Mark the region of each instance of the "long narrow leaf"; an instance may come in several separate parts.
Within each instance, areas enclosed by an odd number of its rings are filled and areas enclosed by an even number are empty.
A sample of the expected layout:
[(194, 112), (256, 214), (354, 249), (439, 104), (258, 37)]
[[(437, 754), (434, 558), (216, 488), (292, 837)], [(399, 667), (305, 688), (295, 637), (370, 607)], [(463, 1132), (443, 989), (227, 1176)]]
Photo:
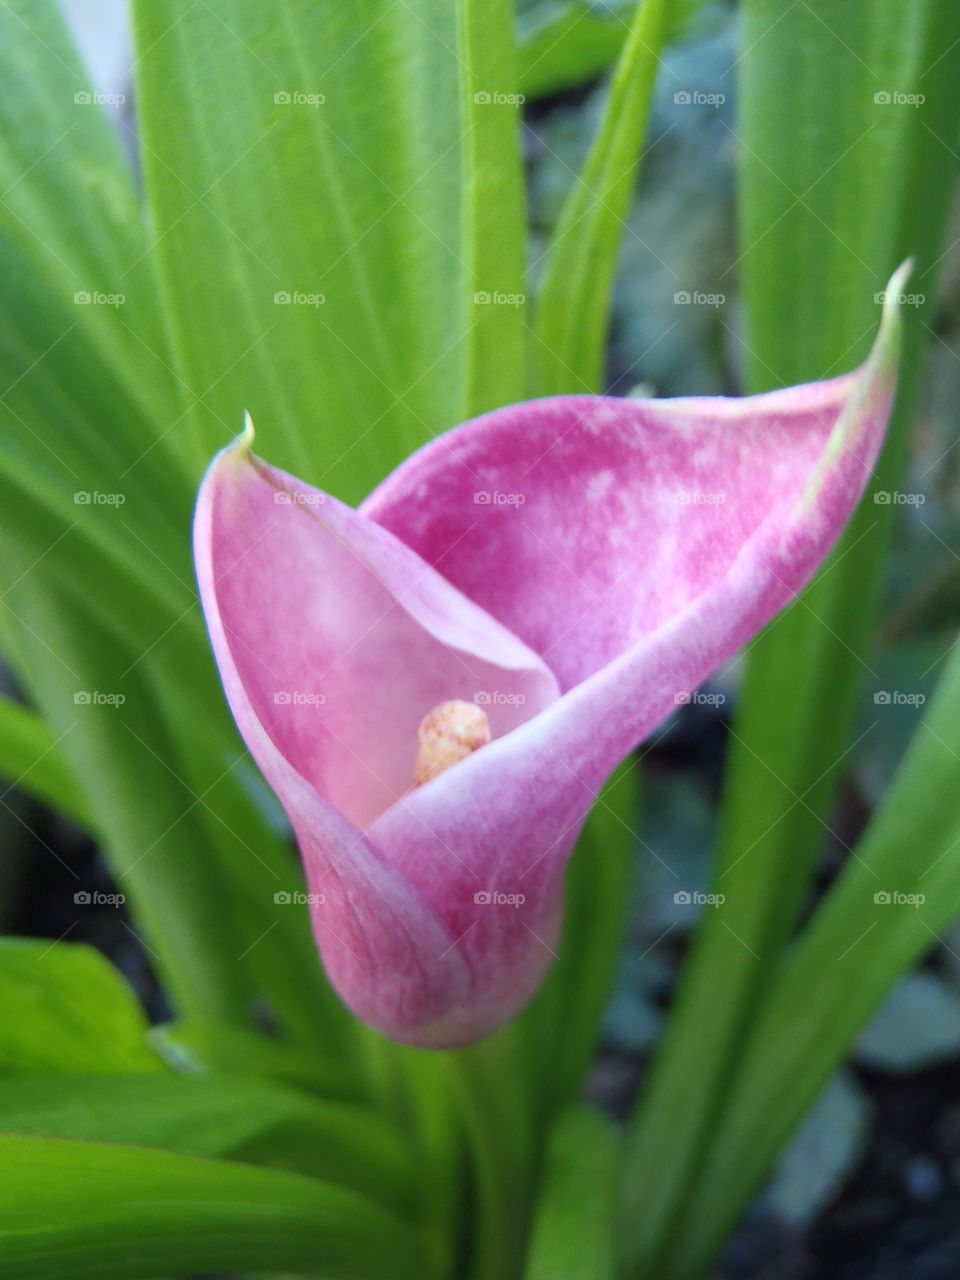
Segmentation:
[(233, 1271), (287, 1270), (354, 1280), (420, 1280), (431, 1271), (414, 1235), (390, 1214), (348, 1191), (299, 1175), (164, 1152), (86, 1142), (24, 1137), (0, 1137), (0, 1194), (5, 1208), (0, 1226), (0, 1276), (5, 1280), (145, 1280), (157, 1276)]
[(148, 414), (159, 404), (169, 413), (176, 399), (176, 386), (166, 363), (166, 345), (158, 307), (158, 294), (132, 173), (107, 112), (122, 120), (115, 104), (104, 105), (90, 89), (88, 74), (71, 42), (56, 0), (11, 0), (0, 9), (0, 47), (3, 51), (5, 78), (11, 87), (0, 105), (0, 224), (3, 256), (11, 249), (43, 277), (70, 316), (69, 324), (84, 329), (102, 361), (122, 383), (134, 364), (138, 374), (125, 386), (128, 397)]
[(464, 419), (523, 398), (526, 382), (525, 220), (520, 135), (517, 59), (514, 44), (514, 0), (457, 0), (462, 131), (465, 307), (464, 403), (461, 415)]
[(552, 1133), (547, 1154), (544, 1184), (538, 1207), (525, 1279), (532, 1280), (615, 1280), (616, 1274), (616, 1214), (621, 1138), (610, 1119), (585, 1106), (578, 1106), (563, 1114)]
[(144, 168), (157, 235), (156, 251), (173, 326), (178, 373), (197, 399), (189, 417), (198, 460), (208, 457), (240, 429), (244, 410), (251, 411), (270, 457), (352, 501), (360, 497), (412, 446), (457, 419), (461, 335), (461, 255), (457, 234), (460, 173), (455, 14), (447, 0), (416, 0), (404, 6), (378, 0), (364, 6), (360, 25), (355, 8), (335, 0), (279, 0), (266, 11), (260, 0), (232, 0), (213, 6), (182, 0), (139, 0), (134, 4)]
[(60, 754), (56, 736), (38, 713), (7, 697), (0, 697), (0, 774), (8, 780), (10, 786), (31, 795), (52, 806), (86, 826), (91, 826), (91, 816), (84, 799)]
[(539, 394), (600, 391), (604, 368), (604, 352), (617, 253), (648, 122), (652, 96), (671, 9), (671, 0), (646, 0), (637, 11), (616, 68), (602, 121), (581, 175), (566, 202), (548, 253), (539, 297), (535, 359), (539, 364)]
[[(756, 0), (747, 5), (744, 62), (742, 234), (748, 322), (748, 375), (751, 389), (838, 373), (858, 360), (877, 324), (876, 297), (897, 257), (916, 252), (919, 261), (909, 288), (926, 294), (929, 308), (949, 189), (943, 167), (953, 163), (943, 148), (957, 111), (953, 88), (940, 53), (960, 36), (957, 10), (937, 1), (908, 7), (895, 0), (867, 10), (804, 4), (786, 14), (777, 6)], [(643, 1221), (627, 1249), (639, 1274), (661, 1276), (664, 1252), (684, 1232), (691, 1192), (707, 1148), (723, 1129), (720, 1112), (764, 991), (802, 907), (840, 769), (849, 746), (856, 693), (869, 669), (864, 661), (889, 533), (881, 506), (865, 504), (835, 557), (812, 589), (754, 646), (734, 734), (716, 889), (727, 897), (724, 911), (712, 913), (701, 932), (632, 1137), (628, 1205), (645, 1207)], [(878, 489), (897, 489), (924, 326), (912, 313), (906, 317), (905, 369), (890, 443), (881, 462)], [(892, 88), (926, 95), (924, 114), (883, 100)]]
[(674, 1261), (659, 1274), (670, 1280), (695, 1280), (718, 1247), (781, 1147), (828, 1080), (846, 1051), (900, 976), (935, 943), (960, 909), (960, 646), (954, 650), (940, 684), (882, 807), (837, 883), (826, 898), (771, 989), (732, 1084), (723, 1126), (687, 1210), (699, 1228), (678, 1240)]
[(0, 1132), (151, 1147), (192, 1155), (276, 1166), (341, 1184), (400, 1211), (410, 1207), (412, 1187), (412, 1154), (395, 1131), (372, 1110), (348, 1104), (315, 1101), (276, 1085), (226, 1077), (62, 1075), (19, 1074), (0, 1079)]

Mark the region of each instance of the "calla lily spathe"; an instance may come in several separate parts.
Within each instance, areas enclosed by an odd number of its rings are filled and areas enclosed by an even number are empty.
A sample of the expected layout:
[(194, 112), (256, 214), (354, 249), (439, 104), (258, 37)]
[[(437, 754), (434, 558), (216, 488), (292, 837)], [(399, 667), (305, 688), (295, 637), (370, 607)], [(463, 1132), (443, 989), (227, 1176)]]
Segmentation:
[[(223, 684), (241, 734), (293, 823), (306, 869), (316, 938), (331, 980), (355, 1014), (394, 1039), (446, 1048), (477, 1040), (517, 1012), (540, 984), (559, 940), (564, 870), (582, 824), (607, 774), (694, 688), (797, 594), (837, 539), (868, 481), (884, 433), (894, 389), (899, 323), (891, 302), (871, 355), (859, 371), (828, 381), (743, 399), (638, 400), (580, 396), (545, 399), (500, 409), (446, 433), (405, 462), (357, 511), (266, 464), (251, 453), (252, 431), (217, 456), (202, 485), (195, 524), (195, 554), (203, 606)], [(477, 708), (466, 739), (458, 728), (465, 708)]]

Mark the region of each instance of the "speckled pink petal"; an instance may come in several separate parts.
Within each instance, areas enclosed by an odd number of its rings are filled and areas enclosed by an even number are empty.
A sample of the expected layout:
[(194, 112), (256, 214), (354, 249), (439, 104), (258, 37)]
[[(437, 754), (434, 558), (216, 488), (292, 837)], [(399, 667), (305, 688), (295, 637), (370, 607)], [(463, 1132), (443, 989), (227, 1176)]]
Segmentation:
[(506, 734), (557, 698), (556, 680), (533, 653), (387, 532), (331, 498), (255, 460), (247, 437), (218, 456), (203, 483), (195, 523), (195, 556), (203, 606), (221, 677), (240, 731), (295, 827), (312, 891), (314, 929), (331, 978), (358, 1015), (399, 1038), (412, 1027), (434, 1024), (471, 987), (470, 975), (454, 934), (422, 895), (391, 862), (402, 850), (379, 851), (360, 830), (412, 787), (418, 729), (424, 715), (445, 699), (484, 700), (484, 690), (499, 689), (503, 695), (486, 707), (493, 736)]
[(494, 736), (504, 735), (558, 696), (554, 676), (534, 653), (391, 534), (336, 500), (254, 458), (245, 437), (218, 456), (204, 482), (197, 511), (197, 558), (210, 579), (200, 582), (205, 609), (215, 604), (246, 698), (280, 752), (320, 793), (361, 829), (404, 794), (412, 783), (419, 723), (431, 708), (447, 699), (470, 700), (494, 687), (503, 695), (487, 708)]
[[(563, 873), (576, 836), (607, 774), (708, 675), (730, 657), (803, 587), (840, 535), (871, 473), (890, 414), (899, 345), (899, 320), (890, 306), (869, 362), (849, 377), (742, 400), (630, 401), (579, 397), (542, 401), (495, 412), (443, 436), (402, 466), (364, 505), (363, 512), (396, 532), (547, 658), (569, 692), (544, 712), (386, 812), (369, 832), (383, 847), (406, 847), (405, 874), (429, 894), (430, 866), (454, 842), (461, 857), (446, 887), (446, 914), (474, 973), (484, 977), (447, 1021), (475, 1037), (521, 1006), (556, 946)], [(483, 493), (487, 527), (461, 517), (469, 495)]]
[[(313, 912), (321, 949), (334, 983), (358, 1014), (399, 1040), (444, 1047), (476, 1040), (517, 1011), (536, 989), (551, 959), (561, 924), (563, 871), (576, 836), (606, 774), (701, 680), (731, 655), (804, 585), (840, 534), (868, 478), (890, 413), (899, 331), (889, 308), (873, 353), (861, 371), (835, 381), (744, 400), (631, 401), (580, 397), (535, 402), (498, 411), (443, 436), (400, 468), (356, 514), (235, 449), (215, 463), (201, 493), (195, 542), (201, 591), (221, 674), (241, 732), (294, 822), (314, 892), (333, 884), (328, 903)], [(407, 791), (419, 718), (449, 697), (483, 702), (497, 721), (493, 740), (416, 790)], [(275, 692), (292, 686), (324, 695), (324, 702), (277, 717)]]
[[(865, 370), (833, 380), (742, 399), (711, 398), (652, 400), (574, 396), (535, 401), (498, 410), (443, 435), (402, 464), (362, 505), (362, 513), (389, 529), (542, 656), (568, 690), (669, 620), (727, 574), (747, 543), (763, 529), (768, 537), (786, 524), (842, 415), (865, 386)], [(892, 376), (875, 387), (875, 400), (845, 445), (844, 482), (857, 495), (871, 469), (884, 427)], [(849, 504), (824, 509), (836, 535), (849, 514)]]

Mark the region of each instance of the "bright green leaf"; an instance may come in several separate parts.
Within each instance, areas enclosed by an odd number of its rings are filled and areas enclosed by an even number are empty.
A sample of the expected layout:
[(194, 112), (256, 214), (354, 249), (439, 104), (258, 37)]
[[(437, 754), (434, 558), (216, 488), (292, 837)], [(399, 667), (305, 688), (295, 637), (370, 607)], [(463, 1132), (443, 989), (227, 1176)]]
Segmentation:
[(70, 1071), (161, 1072), (162, 1063), (146, 1042), (147, 1020), (136, 999), (119, 974), (99, 952), (83, 945), (43, 940), (0, 938), (0, 1006), (4, 1013), (0, 1026), (0, 1072), (65, 1072)]
[(229, 0), (214, 7), (189, 0), (138, 0), (134, 7), (137, 42), (139, 106), (147, 190), (157, 232), (156, 252), (174, 331), (178, 373), (197, 399), (190, 416), (197, 460), (205, 459), (241, 430), (244, 410), (250, 410), (269, 458), (350, 500), (359, 498), (412, 447), (457, 419), (462, 332), (459, 191), (460, 173), (455, 14), (447, 0), (416, 0), (404, 5), (372, 0), (358, 11), (335, 0)]
[(687, 1208), (698, 1229), (676, 1242), (676, 1258), (659, 1273), (670, 1280), (699, 1277), (777, 1153), (898, 978), (935, 943), (944, 928), (960, 913), (960, 684), (960, 648), (955, 648), (939, 687), (878, 814), (771, 987), (731, 1085), (723, 1121)]
[(457, 0), (462, 135), (465, 340), (464, 401), (460, 416), (465, 419), (523, 398), (526, 386), (525, 212), (512, 0)]
[[(955, 156), (956, 86), (942, 52), (960, 39), (960, 10), (942, 0), (910, 5), (892, 0), (866, 7), (804, 4), (787, 11), (767, 0), (749, 0), (742, 39), (741, 208), (748, 387), (752, 391), (842, 373), (864, 356), (879, 319), (878, 299), (897, 260), (915, 254), (918, 263), (906, 288), (932, 301)], [(858, 689), (869, 672), (866, 650), (876, 609), (893, 508), (867, 500), (817, 582), (751, 648), (733, 735), (715, 889), (727, 897), (724, 913), (712, 913), (699, 935), (633, 1136), (627, 1204), (644, 1215), (628, 1246), (638, 1274), (664, 1280), (667, 1256), (697, 1221), (690, 1207), (707, 1152), (727, 1132), (723, 1111), (762, 1002), (804, 904), (841, 769), (848, 754)], [(899, 404), (878, 474), (877, 490), (898, 488), (924, 331), (922, 317), (907, 305)], [(882, 100), (893, 92), (923, 94), (923, 108)], [(731, 1176), (725, 1193), (736, 1198), (740, 1184)]]
[(539, 363), (538, 394), (593, 392), (601, 390), (609, 314), (618, 250), (649, 118), (653, 91), (671, 10), (671, 0), (648, 0), (638, 9), (617, 65), (599, 130), (581, 174), (567, 200), (547, 254), (539, 299), (534, 360)]
[(615, 1232), (621, 1140), (612, 1120), (584, 1105), (565, 1111), (550, 1136), (543, 1188), (538, 1206), (525, 1280), (616, 1280)]
[(146, 1280), (158, 1276), (233, 1271), (293, 1270), (334, 1280), (425, 1280), (431, 1273), (415, 1235), (392, 1215), (349, 1191), (300, 1175), (146, 1149), (40, 1138), (0, 1137), (0, 1198), (5, 1206), (0, 1231), (0, 1279), (5, 1280)]
[(408, 1207), (412, 1195), (410, 1157), (399, 1136), (372, 1110), (348, 1104), (316, 1101), (275, 1085), (228, 1077), (84, 1075), (59, 1076), (20, 1074), (0, 1079), (0, 1132), (161, 1148), (187, 1155), (228, 1158), (248, 1163), (267, 1164), (335, 1182), (397, 1208)]

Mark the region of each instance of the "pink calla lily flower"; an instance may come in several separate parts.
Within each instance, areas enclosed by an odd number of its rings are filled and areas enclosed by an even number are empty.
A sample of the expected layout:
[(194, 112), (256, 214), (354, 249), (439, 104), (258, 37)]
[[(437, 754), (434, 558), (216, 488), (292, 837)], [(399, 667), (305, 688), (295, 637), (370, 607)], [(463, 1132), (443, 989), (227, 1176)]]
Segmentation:
[[(293, 823), (305, 865), (316, 937), (330, 980), (357, 1015), (397, 1041), (449, 1048), (477, 1040), (517, 1012), (539, 986), (559, 940), (564, 871), (578, 833), (606, 777), (684, 698), (801, 590), (840, 535), (870, 476), (891, 410), (900, 325), (890, 302), (873, 351), (860, 370), (832, 380), (742, 399), (698, 398), (655, 401), (574, 395), (505, 407), (450, 431), (411, 457), (356, 510), (257, 459), (251, 452), (252, 430), (216, 457), (202, 485), (195, 524), (195, 553), (203, 608), (226, 694), (244, 740)], [(894, 298), (903, 284), (903, 268), (889, 285)]]

